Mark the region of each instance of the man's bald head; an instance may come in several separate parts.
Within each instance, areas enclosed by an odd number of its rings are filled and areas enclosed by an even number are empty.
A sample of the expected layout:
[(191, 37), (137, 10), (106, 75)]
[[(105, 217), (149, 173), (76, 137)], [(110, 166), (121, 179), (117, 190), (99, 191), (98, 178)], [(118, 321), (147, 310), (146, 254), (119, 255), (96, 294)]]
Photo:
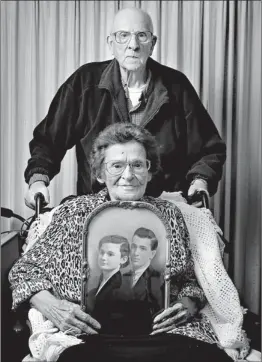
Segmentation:
[(113, 33), (120, 30), (130, 30), (126, 28), (130, 23), (134, 25), (134, 30), (138, 30), (140, 31), (145, 30), (149, 31), (153, 33), (153, 25), (152, 20), (149, 14), (146, 12), (140, 9), (136, 8), (124, 8), (126, 9), (122, 9), (117, 12), (114, 18), (111, 32)]
[[(155, 45), (157, 40), (157, 37), (153, 35), (153, 26), (151, 18), (145, 11), (135, 8), (126, 8), (119, 11), (115, 16), (110, 34), (107, 39), (108, 44), (112, 53), (120, 66), (120, 70), (122, 73), (127, 71), (139, 73), (139, 78), (145, 78), (146, 74), (146, 64), (148, 59), (152, 54)], [(121, 35), (124, 41), (119, 41), (119, 36)]]

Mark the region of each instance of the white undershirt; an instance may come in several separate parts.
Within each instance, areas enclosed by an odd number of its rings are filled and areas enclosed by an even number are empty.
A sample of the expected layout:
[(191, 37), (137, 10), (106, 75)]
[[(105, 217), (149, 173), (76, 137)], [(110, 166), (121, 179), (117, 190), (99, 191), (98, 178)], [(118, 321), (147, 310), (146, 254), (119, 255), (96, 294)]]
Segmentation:
[(133, 88), (128, 87), (128, 92), (129, 98), (131, 101), (133, 107), (137, 106), (139, 104), (139, 100), (144, 89), (145, 89), (146, 85), (145, 83), (143, 86), (139, 87), (131, 87)]
[(146, 270), (150, 265), (150, 260), (147, 264), (141, 267), (136, 270), (134, 270), (133, 275), (132, 286), (133, 288), (141, 276)]

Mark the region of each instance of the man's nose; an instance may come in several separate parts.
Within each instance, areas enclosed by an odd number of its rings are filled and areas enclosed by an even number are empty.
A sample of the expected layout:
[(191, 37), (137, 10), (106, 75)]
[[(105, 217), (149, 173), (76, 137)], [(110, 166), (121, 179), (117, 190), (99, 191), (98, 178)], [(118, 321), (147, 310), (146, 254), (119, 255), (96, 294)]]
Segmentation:
[(138, 248), (134, 248), (132, 252), (133, 255), (136, 256), (138, 255)]
[(128, 48), (135, 50), (139, 49), (140, 44), (138, 40), (136, 35), (135, 34), (131, 34), (131, 36), (130, 40), (128, 44)]

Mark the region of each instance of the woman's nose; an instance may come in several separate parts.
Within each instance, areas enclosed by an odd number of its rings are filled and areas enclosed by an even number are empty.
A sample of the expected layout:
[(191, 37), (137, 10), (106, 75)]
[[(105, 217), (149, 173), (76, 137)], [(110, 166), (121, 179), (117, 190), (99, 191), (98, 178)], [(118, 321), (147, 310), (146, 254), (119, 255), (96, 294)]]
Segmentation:
[(129, 179), (128, 180), (133, 178), (134, 176), (131, 168), (129, 164), (127, 164), (125, 169), (122, 174), (122, 178), (123, 176), (125, 179)]

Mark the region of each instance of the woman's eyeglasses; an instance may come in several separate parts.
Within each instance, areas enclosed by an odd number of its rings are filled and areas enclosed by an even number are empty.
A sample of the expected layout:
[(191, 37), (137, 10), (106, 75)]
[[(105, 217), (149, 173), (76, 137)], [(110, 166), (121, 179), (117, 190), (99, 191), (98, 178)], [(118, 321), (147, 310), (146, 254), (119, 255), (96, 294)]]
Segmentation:
[(125, 161), (117, 161), (113, 160), (105, 163), (105, 167), (107, 172), (112, 175), (114, 176), (121, 175), (124, 171), (126, 169), (127, 165), (129, 166), (133, 174), (139, 175), (144, 173), (149, 170), (151, 166), (151, 162), (148, 160), (143, 161), (139, 160), (129, 162)]

